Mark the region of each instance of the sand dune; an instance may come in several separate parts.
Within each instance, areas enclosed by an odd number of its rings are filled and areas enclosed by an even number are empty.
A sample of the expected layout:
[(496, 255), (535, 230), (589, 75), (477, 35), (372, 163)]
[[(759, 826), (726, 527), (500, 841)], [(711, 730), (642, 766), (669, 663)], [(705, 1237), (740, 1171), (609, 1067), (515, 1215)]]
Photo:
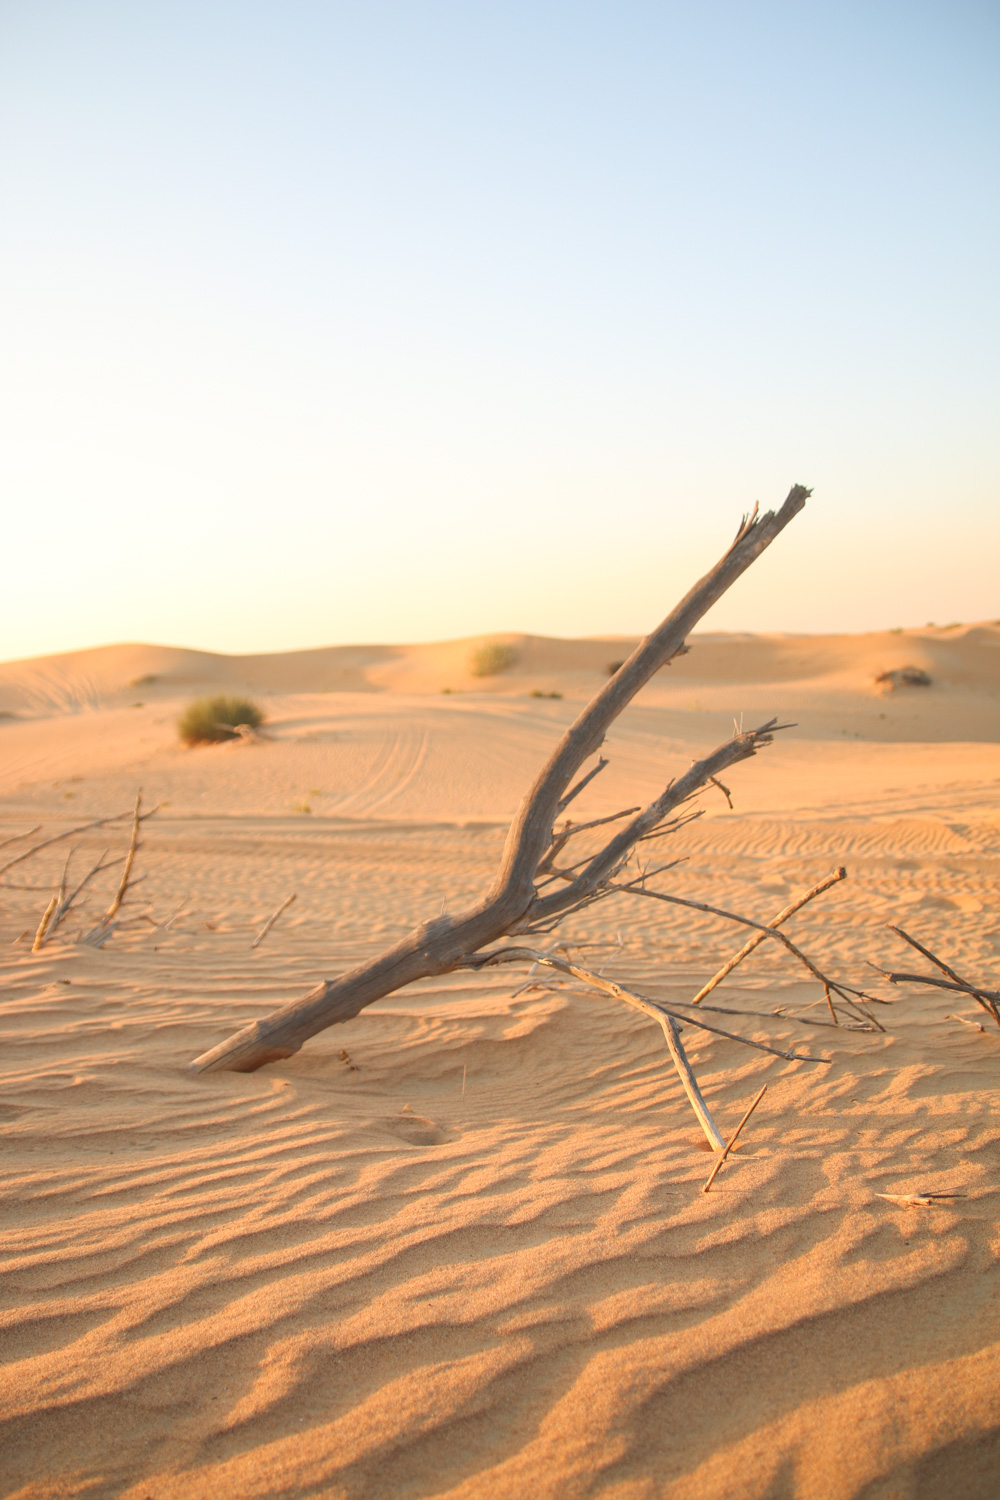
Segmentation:
[[(124, 929), (100, 952), (68, 939), (27, 951), (48, 891), (2, 889), (5, 1177), (0, 1384), (0, 1493), (19, 1496), (551, 1497), (926, 1500), (993, 1497), (1000, 1468), (996, 1097), (1000, 1039), (946, 1019), (972, 1002), (883, 986), (885, 1035), (828, 1030), (761, 1013), (822, 998), (783, 954), (760, 951), (718, 992), (734, 1029), (830, 1060), (797, 1064), (686, 1032), (711, 1107), (730, 1128), (764, 1080), (769, 1093), (711, 1195), (699, 1192), (709, 1164), (655, 1026), (573, 987), (518, 993), (520, 973), (423, 982), (315, 1039), (296, 1057), (252, 1075), (190, 1076), (186, 1062), (235, 1028), (483, 888), (520, 793), (559, 732), (629, 643), (513, 637), (518, 667), (487, 683), (467, 676), (470, 644), (332, 649), (245, 659), (130, 645), (0, 665), (0, 839), (39, 823), (50, 833), (129, 806), (137, 783), (162, 809), (147, 826), (134, 907), (173, 925)], [(732, 776), (735, 813), (718, 797), (672, 841), (671, 889), (764, 919), (840, 861), (850, 877), (788, 927), (818, 961), (853, 983), (904, 952), (883, 926), (895, 919), (985, 981), (998, 978), (1000, 847), (1000, 629), (986, 625), (860, 637), (700, 637), (618, 723), (584, 811), (596, 816), (652, 794), (743, 714), (781, 712), (799, 725)], [(573, 918), (568, 936), (607, 943), (608, 971), (655, 994), (686, 999), (740, 942), (724, 923), (650, 903), (621, 901)], [(178, 707), (196, 691), (250, 687), (267, 703), (270, 739), (184, 751), (173, 732)], [(7, 883), (44, 885), (61, 870), (66, 843), (9, 872)], [(933, 685), (881, 696), (873, 677), (907, 663), (927, 670)], [(921, 1189), (965, 1193), (945, 1207), (906, 1210), (875, 1195)], [(114, 828), (79, 835), (73, 869), (125, 844)], [(257, 952), (249, 945), (263, 918), (293, 889), (298, 898)], [(84, 910), (97, 916), (114, 882), (109, 871)]]
[[(423, 645), (342, 646), (282, 653), (235, 656), (143, 644), (117, 645), (0, 664), (0, 713), (31, 715), (121, 706), (139, 699), (155, 701), (206, 690), (251, 691), (262, 694), (367, 692), (414, 693), (489, 691), (490, 695), (521, 695), (536, 690), (589, 698), (614, 662), (625, 657), (637, 642), (634, 638), (566, 640), (513, 633)], [(851, 696), (879, 697), (872, 684), (879, 674), (911, 664), (927, 671), (933, 680), (935, 696), (990, 693), (1000, 676), (1000, 622), (838, 636), (695, 634), (688, 654), (668, 665), (643, 696), (642, 700), (689, 711), (701, 706), (732, 713), (734, 688), (756, 700), (761, 692), (840, 701)], [(469, 672), (475, 650), (489, 640), (512, 646), (517, 659), (510, 669), (484, 682)], [(934, 701), (932, 718), (942, 717), (940, 701)], [(911, 706), (921, 712), (930, 706), (921, 699)]]

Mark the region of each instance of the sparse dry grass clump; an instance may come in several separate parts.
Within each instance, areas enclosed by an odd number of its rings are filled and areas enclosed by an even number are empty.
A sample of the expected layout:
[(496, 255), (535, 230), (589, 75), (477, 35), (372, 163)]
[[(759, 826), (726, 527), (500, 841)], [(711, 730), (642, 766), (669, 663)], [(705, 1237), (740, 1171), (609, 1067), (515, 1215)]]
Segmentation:
[(885, 671), (876, 676), (875, 685), (883, 692), (891, 692), (908, 687), (927, 687), (931, 685), (932, 679), (924, 669), (911, 665)]
[(469, 670), (472, 677), (483, 678), (495, 676), (511, 669), (518, 661), (517, 653), (511, 645), (500, 642), (487, 642), (474, 649), (470, 657)]
[(264, 722), (264, 714), (260, 706), (251, 700), (236, 696), (216, 695), (195, 700), (188, 705), (178, 721), (178, 732), (183, 742), (188, 745), (224, 742), (237, 737), (236, 726), (246, 726), (254, 730)]

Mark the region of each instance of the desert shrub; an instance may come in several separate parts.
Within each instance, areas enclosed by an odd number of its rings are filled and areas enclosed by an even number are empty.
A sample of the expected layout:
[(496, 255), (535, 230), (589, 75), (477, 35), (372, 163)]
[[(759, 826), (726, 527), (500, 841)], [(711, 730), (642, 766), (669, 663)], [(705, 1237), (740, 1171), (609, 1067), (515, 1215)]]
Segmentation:
[(235, 737), (234, 726), (244, 725), (256, 730), (265, 718), (261, 707), (251, 700), (235, 696), (217, 695), (195, 700), (188, 705), (178, 721), (178, 731), (183, 742), (189, 745), (227, 741)]
[(911, 665), (885, 671), (876, 676), (875, 684), (885, 692), (891, 692), (906, 687), (926, 687), (931, 685), (932, 680), (929, 674), (921, 668)]
[(614, 677), (624, 664), (624, 661), (615, 661), (608, 664), (606, 670), (609, 677)]
[(159, 682), (159, 675), (150, 673), (138, 676), (130, 680), (128, 686), (132, 688), (137, 688), (149, 686)]
[(537, 689), (531, 691), (529, 696), (533, 698), (544, 699), (562, 699), (562, 693), (557, 691), (545, 691)]
[(478, 678), (491, 677), (511, 669), (517, 662), (517, 653), (511, 645), (500, 642), (487, 642), (476, 648), (471, 654), (469, 668), (471, 675)]

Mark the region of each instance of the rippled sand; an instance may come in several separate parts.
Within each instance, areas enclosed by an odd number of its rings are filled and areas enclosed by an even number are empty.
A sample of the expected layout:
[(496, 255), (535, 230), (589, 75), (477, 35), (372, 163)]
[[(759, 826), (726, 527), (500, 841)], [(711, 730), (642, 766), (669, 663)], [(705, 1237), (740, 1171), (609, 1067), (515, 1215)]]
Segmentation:
[[(893, 1001), (882, 1036), (803, 1025), (785, 1017), (716, 1020), (830, 1062), (791, 1063), (685, 1030), (692, 1061), (722, 1129), (732, 1128), (763, 1081), (769, 1091), (709, 1196), (699, 1191), (711, 1164), (655, 1026), (611, 1001), (569, 987), (520, 993), (521, 972), (426, 981), (319, 1036), (294, 1058), (251, 1075), (189, 1075), (187, 1061), (241, 1025), (483, 888), (520, 790), (592, 689), (611, 642), (521, 643), (523, 669), (482, 689), (460, 677), (468, 643), (357, 656), (348, 690), (327, 691), (333, 652), (257, 661), (243, 676), (267, 689), (272, 740), (183, 752), (172, 731), (179, 704), (204, 686), (240, 685), (240, 661), (135, 647), (0, 668), (0, 764), (0, 839), (42, 822), (47, 833), (129, 806), (136, 786), (165, 805), (146, 826), (134, 906), (174, 925), (119, 932), (102, 952), (65, 940), (28, 952), (47, 893), (2, 890), (4, 1209), (0, 1391), (0, 1493), (23, 1496), (539, 1497), (991, 1500), (1000, 1486), (997, 1176), (1000, 1039), (945, 1019), (976, 1012), (972, 1002), (880, 984), (865, 962), (913, 966), (884, 923), (895, 919), (985, 983), (998, 981), (1000, 846), (1000, 629), (877, 639), (711, 638), (647, 691), (610, 738), (612, 764), (587, 795), (593, 817), (652, 794), (739, 716), (785, 712), (801, 726), (732, 776), (735, 813), (719, 798), (669, 845), (671, 890), (765, 919), (839, 862), (850, 875), (787, 928), (824, 967)], [(613, 975), (661, 997), (688, 998), (741, 940), (720, 921), (621, 897), (573, 920), (567, 936), (623, 945), (590, 955)], [(757, 1013), (818, 998), (787, 955), (759, 950), (716, 994), (720, 1004)], [(933, 688), (879, 697), (870, 678), (894, 648), (935, 676)], [(59, 874), (65, 844), (3, 877), (39, 885)], [(903, 1209), (877, 1192), (963, 1192), (946, 1207)], [(126, 835), (98, 830), (77, 838), (80, 871)], [(249, 945), (265, 917), (292, 890), (298, 897), (256, 952)], [(107, 903), (111, 871), (84, 914)]]

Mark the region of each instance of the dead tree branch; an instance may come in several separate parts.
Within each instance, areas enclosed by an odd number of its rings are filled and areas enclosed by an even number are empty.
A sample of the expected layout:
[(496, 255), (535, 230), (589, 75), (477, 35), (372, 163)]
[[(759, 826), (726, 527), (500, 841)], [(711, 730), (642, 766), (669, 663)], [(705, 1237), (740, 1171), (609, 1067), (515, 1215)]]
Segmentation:
[(537, 869), (552, 843), (555, 821), (587, 781), (575, 782), (587, 760), (600, 749), (611, 724), (660, 668), (685, 649), (686, 637), (709, 609), (772, 542), (804, 506), (809, 490), (796, 484), (777, 512), (745, 518), (725, 555), (627, 659), (564, 734), (514, 816), (493, 886), (477, 904), (458, 915), (444, 914), (421, 925), (385, 953), (314, 989), (309, 995), (248, 1026), (193, 1061), (194, 1071), (248, 1071), (295, 1053), (307, 1039), (332, 1024), (350, 1019), (371, 1003), (413, 981), (454, 970), (468, 957), (504, 936), (538, 931), (594, 899), (619, 869), (634, 846), (703, 785), (772, 741), (775, 722), (736, 736), (690, 770), (630, 822), (560, 890), (541, 896), (536, 887)]
[(296, 893), (294, 892), (283, 901), (269, 917), (260, 930), (251, 945), (251, 949), (257, 948), (283, 913), (296, 899)]
[[(698, 1005), (747, 957), (767, 939), (766, 931), (757, 931), (734, 956), (723, 965), (692, 999), (692, 1004)], [(847, 877), (847, 870), (841, 866), (779, 912), (768, 925), (772, 931), (780, 926), (810, 901)]]
[[(996, 1024), (1000, 1026), (1000, 991), (974, 985), (965, 980), (929, 949), (898, 926), (888, 924), (888, 928), (937, 967), (946, 977), (942, 978), (932, 974), (918, 974), (885, 970), (876, 965), (870, 965), (891, 984), (917, 984), (945, 990), (951, 993), (964, 993), (974, 1000)], [(953, 1017), (960, 1021), (965, 1018)]]
[[(491, 950), (481, 954), (470, 955), (466, 962), (455, 967), (478, 970), (511, 962), (526, 962), (555, 969), (628, 1004), (658, 1020), (665, 1014), (677, 1021), (770, 1054), (784, 1060), (825, 1063), (825, 1059), (783, 1050), (742, 1035), (727, 1031), (704, 1021), (700, 1013), (692, 1015), (679, 1012), (672, 1003), (652, 999), (603, 976), (565, 960), (558, 959), (551, 953), (538, 952), (528, 948), (517, 947)], [(745, 1014), (733, 1011), (729, 1014)]]

